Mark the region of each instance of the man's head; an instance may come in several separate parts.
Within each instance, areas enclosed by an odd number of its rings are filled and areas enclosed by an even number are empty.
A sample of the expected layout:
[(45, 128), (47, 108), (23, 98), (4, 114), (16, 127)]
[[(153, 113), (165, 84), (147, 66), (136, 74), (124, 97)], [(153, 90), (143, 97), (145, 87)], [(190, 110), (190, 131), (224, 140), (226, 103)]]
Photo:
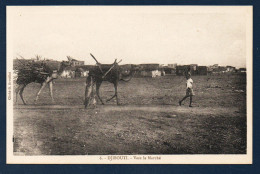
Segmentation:
[(191, 77), (191, 73), (189, 72), (188, 71), (185, 75), (186, 79), (192, 78)]

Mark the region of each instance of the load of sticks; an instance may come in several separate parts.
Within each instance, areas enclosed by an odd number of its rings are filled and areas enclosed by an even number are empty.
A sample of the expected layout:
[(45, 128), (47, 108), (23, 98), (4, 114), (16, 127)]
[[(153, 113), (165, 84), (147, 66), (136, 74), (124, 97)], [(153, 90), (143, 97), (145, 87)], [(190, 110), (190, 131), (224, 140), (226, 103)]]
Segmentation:
[(86, 80), (85, 99), (84, 103), (85, 107), (86, 108), (91, 105), (95, 106), (96, 104), (96, 95), (103, 105), (104, 103), (99, 95), (99, 89), (103, 81), (107, 81), (114, 84), (115, 91), (115, 95), (106, 101), (109, 101), (115, 97), (116, 97), (117, 103), (118, 104), (119, 104), (117, 96), (117, 90), (118, 82), (120, 79), (120, 75), (119, 66), (118, 64), (123, 60), (121, 60), (117, 62), (116, 58), (113, 64), (102, 64), (91, 54), (90, 54), (92, 58), (96, 61), (96, 66), (92, 69), (89, 72), (89, 74)]
[(118, 63), (116, 58), (113, 64), (110, 68), (108, 68), (110, 69), (105, 72), (103, 72), (102, 68), (101, 64), (102, 66), (102, 64), (98, 62), (96, 58), (90, 53), (91, 57), (96, 61), (96, 64), (99, 68), (103, 75), (102, 78), (103, 80), (109, 72), (115, 67), (115, 65), (120, 63), (121, 61), (122, 63), (122, 58)]
[(39, 81), (40, 83), (44, 82), (47, 77), (52, 73), (44, 61), (33, 62), (31, 61), (22, 61), (25, 59), (19, 60), (21, 59), (17, 59), (19, 63), (14, 66), (14, 70), (17, 74), (17, 84), (26, 84), (34, 79), (36, 80), (34, 81)]

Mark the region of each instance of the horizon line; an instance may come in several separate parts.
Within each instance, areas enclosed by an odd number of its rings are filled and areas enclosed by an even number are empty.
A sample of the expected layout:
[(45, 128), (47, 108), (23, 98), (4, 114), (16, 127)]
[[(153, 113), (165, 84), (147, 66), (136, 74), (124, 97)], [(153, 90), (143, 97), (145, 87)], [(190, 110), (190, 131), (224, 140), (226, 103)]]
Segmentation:
[[(126, 63), (121, 65), (133, 64), (135, 65), (150, 64), (156, 64), (169, 66), (171, 64), (176, 64), (177, 67), (178, 65), (181, 66), (190, 65), (205, 66), (211, 66), (215, 65), (227, 67), (227, 66), (231, 66), (236, 68), (240, 67), (238, 68), (246, 68), (246, 66), (240, 66), (242, 67), (238, 66), (228, 65), (223, 65), (216, 63), (208, 65), (201, 65), (197, 63), (196, 63), (180, 64), (176, 62), (174, 63), (158, 63), (152, 62), (154, 63), (149, 63), (145, 62), (147, 63), (137, 63), (139, 64), (133, 63)], [(48, 61), (54, 61), (61, 62), (65, 60), (47, 59), (49, 58), (43, 59), (38, 60), (34, 58), (16, 58), (18, 57), (14, 58), (13, 60), (17, 59), (22, 60), (30, 60), (45, 61), (43, 60)], [(82, 60), (78, 60), (76, 59), (74, 60), (84, 62), (84, 65), (96, 65), (94, 64), (85, 64), (86, 61)]]

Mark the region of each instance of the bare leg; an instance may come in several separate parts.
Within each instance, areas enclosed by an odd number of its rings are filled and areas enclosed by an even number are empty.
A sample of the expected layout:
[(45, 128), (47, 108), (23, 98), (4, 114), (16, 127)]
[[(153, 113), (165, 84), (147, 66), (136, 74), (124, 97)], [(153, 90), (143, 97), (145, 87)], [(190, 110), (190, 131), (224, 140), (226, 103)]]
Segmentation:
[(102, 80), (101, 82), (97, 81), (96, 84), (96, 93), (98, 97), (102, 104), (103, 106), (104, 104), (104, 103), (101, 98), (99, 94), (99, 90), (102, 83)]
[(189, 107), (192, 107), (192, 94), (190, 97), (190, 103)]
[(26, 105), (26, 104), (23, 98), (23, 93), (24, 89), (26, 86), (27, 85), (22, 85), (22, 86), (19, 93), (24, 105)]
[(181, 106), (181, 104), (185, 99), (189, 97), (189, 96), (186, 95), (183, 99), (179, 101), (179, 105)]
[(49, 83), (49, 90), (52, 101), (53, 102), (54, 102), (53, 93), (53, 82), (51, 80)]

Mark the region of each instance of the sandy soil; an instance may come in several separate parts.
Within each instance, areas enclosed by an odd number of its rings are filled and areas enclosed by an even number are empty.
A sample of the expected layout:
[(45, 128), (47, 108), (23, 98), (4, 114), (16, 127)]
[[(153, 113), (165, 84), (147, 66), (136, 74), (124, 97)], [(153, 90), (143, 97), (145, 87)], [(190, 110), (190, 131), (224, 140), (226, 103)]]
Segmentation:
[[(84, 109), (83, 102), (85, 79), (58, 79), (54, 85), (55, 103), (51, 104), (47, 87), (43, 92), (37, 105), (32, 103), (40, 84), (31, 84), (25, 89), (24, 96), (29, 105), (23, 106), (20, 99), (14, 106), (14, 151), (16, 155), (48, 155), (125, 154), (246, 154), (246, 82), (245, 75), (222, 75), (220, 76), (193, 76), (195, 93), (193, 109), (188, 107), (188, 99), (183, 106), (178, 106), (178, 100), (185, 95), (185, 78), (177, 76), (168, 76), (156, 78), (134, 78), (128, 83), (120, 82), (119, 89), (120, 106), (116, 106), (115, 100), (103, 106), (99, 104), (95, 109)], [(114, 92), (112, 84), (104, 83), (101, 88), (101, 97), (106, 99), (112, 96)]]

